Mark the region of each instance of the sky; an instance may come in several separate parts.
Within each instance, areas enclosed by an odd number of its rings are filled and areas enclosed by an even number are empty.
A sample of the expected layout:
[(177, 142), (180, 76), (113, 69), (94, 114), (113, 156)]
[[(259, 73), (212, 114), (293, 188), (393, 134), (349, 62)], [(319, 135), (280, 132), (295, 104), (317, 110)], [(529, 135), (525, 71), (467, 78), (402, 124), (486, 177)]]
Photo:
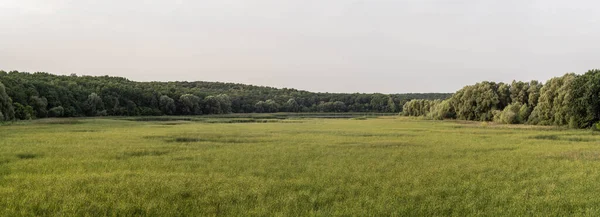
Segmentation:
[(0, 69), (34, 72), (41, 71), (55, 74), (106, 75), (125, 77), (137, 81), (217, 81), (292, 88), (321, 92), (371, 92), (392, 93), (425, 92), (453, 92), (464, 86), (481, 81), (509, 82), (513, 80), (545, 80), (571, 72), (581, 73), (593, 68), (600, 68), (600, 1), (591, 0), (293, 0), (0, 0)]

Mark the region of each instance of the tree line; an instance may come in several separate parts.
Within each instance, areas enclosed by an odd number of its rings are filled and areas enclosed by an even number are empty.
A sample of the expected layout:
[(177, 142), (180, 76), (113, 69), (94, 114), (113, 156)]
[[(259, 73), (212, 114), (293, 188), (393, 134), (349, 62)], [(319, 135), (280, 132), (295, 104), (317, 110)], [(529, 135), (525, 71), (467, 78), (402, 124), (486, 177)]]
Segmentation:
[(549, 80), (544, 84), (534, 80), (529, 82), (514, 81), (510, 84), (490, 82), (486, 81), (467, 86), (459, 90), (449, 98), (444, 100), (413, 100), (403, 104), (403, 115), (408, 116), (420, 116), (435, 119), (454, 119), (478, 121), (494, 121), (499, 123), (568, 126), (574, 128), (600, 127), (600, 70), (594, 69), (582, 74), (568, 73), (561, 77), (556, 77)]
[(452, 95), (448, 93), (371, 94), (355, 93), (348, 94), (340, 93), (317, 93), (285, 88), (281, 89), (268, 87), (228, 83), (199, 81), (193, 82), (135, 82), (122, 77), (102, 76), (57, 75), (41, 72), (31, 73), (14, 71), (0, 71), (0, 120), (24, 120), (49, 117), (117, 116), (193, 115), (210, 114), (245, 113), (302, 112), (401, 112), (404, 104), (413, 99), (446, 99)]

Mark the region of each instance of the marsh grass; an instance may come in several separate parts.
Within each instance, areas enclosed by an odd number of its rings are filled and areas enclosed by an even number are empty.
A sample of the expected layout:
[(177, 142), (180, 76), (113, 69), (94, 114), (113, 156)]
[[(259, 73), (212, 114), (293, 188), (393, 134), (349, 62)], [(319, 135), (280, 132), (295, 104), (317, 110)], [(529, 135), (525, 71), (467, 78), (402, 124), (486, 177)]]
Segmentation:
[[(304, 118), (300, 119), (279, 119), (277, 115), (261, 114), (257, 117), (237, 115), (224, 115), (222, 122), (196, 121), (197, 117), (162, 117), (132, 121), (112, 118), (60, 120), (49, 120), (60, 124), (49, 124), (43, 121), (33, 121), (0, 127), (0, 216), (533, 216), (600, 216), (600, 147), (598, 141), (600, 134), (561, 128), (494, 125), (469, 122), (431, 121), (401, 117), (369, 118), (365, 120)], [(277, 120), (277, 122), (232, 123), (231, 119)], [(222, 117), (211, 116), (204, 119), (218, 119)]]

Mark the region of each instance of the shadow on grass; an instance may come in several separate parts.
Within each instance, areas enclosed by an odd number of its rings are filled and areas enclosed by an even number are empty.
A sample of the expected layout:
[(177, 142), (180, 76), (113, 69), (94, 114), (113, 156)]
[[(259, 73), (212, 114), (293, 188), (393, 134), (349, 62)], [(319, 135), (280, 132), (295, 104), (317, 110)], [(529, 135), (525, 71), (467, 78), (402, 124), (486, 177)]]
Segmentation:
[(20, 154), (16, 154), (16, 157), (23, 160), (32, 159), (37, 158), (42, 156), (37, 154), (31, 153), (18, 153)]
[(255, 143), (268, 142), (268, 140), (257, 138), (259, 136), (245, 135), (242, 136), (238, 135), (232, 135), (208, 134), (204, 135), (200, 134), (198, 135), (185, 135), (163, 136), (150, 136), (144, 137), (145, 139), (156, 140), (161, 140), (165, 142), (172, 143), (197, 143), (204, 142), (217, 143), (232, 144)]
[(541, 140), (561, 141), (584, 142), (596, 141), (595, 139), (578, 137), (565, 137), (557, 135), (537, 135), (535, 136), (530, 137), (530, 139)]
[(561, 160), (580, 161), (600, 161), (600, 152), (598, 151), (569, 151), (567, 152), (563, 152), (559, 154), (552, 156), (548, 157), (551, 159)]
[(424, 145), (395, 141), (378, 141), (374, 142), (342, 142), (335, 144), (337, 145), (329, 146), (332, 147), (337, 148), (341, 147), (352, 148), (396, 148), (417, 147), (423, 147)]
[(125, 152), (120, 156), (117, 157), (117, 159), (126, 159), (134, 157), (156, 156), (161, 156), (170, 153), (170, 151), (152, 150), (141, 150), (139, 151), (133, 151)]

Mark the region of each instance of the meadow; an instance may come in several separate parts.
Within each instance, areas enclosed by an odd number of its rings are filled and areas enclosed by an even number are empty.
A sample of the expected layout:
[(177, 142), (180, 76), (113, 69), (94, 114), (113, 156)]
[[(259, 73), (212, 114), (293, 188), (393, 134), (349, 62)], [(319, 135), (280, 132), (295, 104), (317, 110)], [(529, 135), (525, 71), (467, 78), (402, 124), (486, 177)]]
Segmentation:
[(454, 121), (432, 121), (401, 117), (357, 118), (288, 118), (216, 117), (196, 118), (167, 117), (163, 118), (113, 118), (45, 119), (0, 126), (0, 216), (475, 216), (600, 216), (600, 133), (584, 130), (573, 130), (564, 128)]

